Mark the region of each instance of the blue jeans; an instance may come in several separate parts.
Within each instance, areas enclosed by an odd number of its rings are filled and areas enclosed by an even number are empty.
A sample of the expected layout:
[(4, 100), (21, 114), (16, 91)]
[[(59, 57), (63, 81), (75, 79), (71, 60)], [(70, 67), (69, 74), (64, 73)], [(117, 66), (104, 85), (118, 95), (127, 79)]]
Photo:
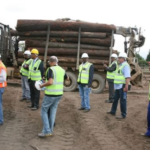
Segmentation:
[(27, 76), (23, 76), (21, 77), (22, 81), (22, 87), (23, 93), (22, 94), (22, 98), (30, 99), (30, 90), (28, 81), (28, 77)]
[(45, 134), (53, 133), (53, 129), (55, 121), (57, 109), (59, 103), (62, 96), (57, 97), (53, 97), (47, 96), (45, 95), (43, 99), (41, 111), (41, 114), (43, 122), (43, 128), (42, 132)]
[(113, 102), (111, 110), (111, 113), (115, 114), (116, 112), (119, 99), (120, 99), (120, 105), (121, 115), (124, 117), (126, 117), (127, 111), (126, 113), (127, 109), (127, 92), (125, 92), (124, 93), (123, 88), (122, 88), (118, 90), (115, 90), (114, 102)]
[(4, 88), (0, 88), (0, 124), (3, 124), (4, 120), (3, 119), (3, 108), (2, 99), (2, 95), (4, 92)]
[(150, 101), (149, 101), (147, 115), (147, 132), (145, 134), (146, 136), (150, 136)]
[(90, 109), (90, 95), (89, 95), (91, 91), (91, 88), (88, 87), (84, 85), (80, 85), (79, 83), (79, 91), (81, 99), (81, 107), (86, 109)]

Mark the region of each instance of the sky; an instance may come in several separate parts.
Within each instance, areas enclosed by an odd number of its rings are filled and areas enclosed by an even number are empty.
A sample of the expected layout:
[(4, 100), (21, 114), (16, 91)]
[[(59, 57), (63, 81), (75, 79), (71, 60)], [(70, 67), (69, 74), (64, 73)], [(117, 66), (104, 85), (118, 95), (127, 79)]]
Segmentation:
[[(145, 45), (136, 51), (143, 57), (146, 58), (150, 48), (149, 42), (150, 40), (150, 29), (149, 12), (150, 0), (73, 0), (35, 0), (1, 0), (0, 18), (0, 22), (10, 26), (10, 27), (15, 29), (16, 24), (18, 19), (31, 19), (54, 20), (60, 18), (69, 18), (75, 20), (81, 20), (95, 23), (114, 24), (115, 26), (132, 27), (142, 28), (142, 33), (146, 38)], [(115, 44), (114, 49), (120, 52), (124, 52), (124, 37), (120, 35), (115, 35)]]

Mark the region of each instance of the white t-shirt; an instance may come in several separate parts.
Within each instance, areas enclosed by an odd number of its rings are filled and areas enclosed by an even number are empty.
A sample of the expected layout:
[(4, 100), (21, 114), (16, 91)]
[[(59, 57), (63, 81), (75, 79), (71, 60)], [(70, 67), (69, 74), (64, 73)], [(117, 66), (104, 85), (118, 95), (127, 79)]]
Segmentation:
[(0, 83), (2, 83), (6, 81), (6, 71), (3, 69), (1, 69), (0, 78)]

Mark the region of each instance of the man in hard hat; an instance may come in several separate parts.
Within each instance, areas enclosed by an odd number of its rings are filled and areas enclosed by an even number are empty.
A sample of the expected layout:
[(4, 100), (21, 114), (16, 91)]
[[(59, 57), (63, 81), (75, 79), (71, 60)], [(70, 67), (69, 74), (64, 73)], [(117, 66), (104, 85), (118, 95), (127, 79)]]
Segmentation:
[(22, 101), (26, 100), (26, 102), (30, 102), (30, 97), (31, 99), (30, 94), (30, 89), (28, 81), (29, 70), (29, 66), (32, 60), (31, 58), (30, 60), (31, 54), (32, 53), (28, 50), (27, 50), (22, 54), (24, 55), (24, 59), (25, 59), (23, 63), (22, 64), (20, 71), (22, 82), (22, 98), (19, 100)]
[(104, 102), (109, 103), (113, 103), (114, 99), (114, 78), (116, 71), (118, 67), (117, 58), (118, 56), (116, 54), (112, 54), (111, 57), (111, 62), (112, 62), (109, 67), (105, 64), (104, 65), (105, 69), (107, 72), (107, 77), (106, 77), (108, 82), (109, 88), (109, 99)]
[(77, 81), (79, 86), (79, 91), (81, 99), (81, 108), (77, 109), (80, 110), (84, 110), (84, 112), (89, 112), (90, 110), (90, 98), (89, 94), (91, 93), (92, 80), (93, 80), (94, 69), (93, 64), (89, 63), (88, 60), (89, 57), (87, 53), (83, 53), (81, 57), (82, 59), (82, 63), (79, 67), (79, 72)]
[(6, 79), (6, 75), (7, 73), (6, 68), (1, 59), (1, 54), (0, 57), (0, 125), (3, 125), (4, 121), (3, 116), (3, 109), (2, 100), (2, 96), (4, 92), (4, 89), (7, 85)]
[(40, 137), (45, 137), (52, 136), (54, 124), (55, 122), (56, 114), (58, 105), (63, 94), (63, 83), (65, 79), (69, 80), (68, 76), (66, 75), (65, 70), (58, 65), (58, 60), (56, 56), (51, 56), (49, 60), (50, 67), (47, 69), (46, 74), (46, 82), (40, 85), (41, 88), (45, 87), (45, 95), (43, 99), (41, 113), (43, 124), (43, 128), (42, 132), (37, 135)]
[(39, 52), (37, 49), (32, 49), (31, 53), (31, 57), (32, 59), (31, 63), (29, 67), (29, 72), (28, 79), (30, 88), (31, 96), (31, 105), (27, 107), (31, 108), (31, 110), (37, 110), (39, 107), (40, 91), (35, 88), (35, 82), (38, 81), (42, 80), (44, 75), (44, 69), (42, 61), (38, 58)]
[(129, 82), (130, 84), (130, 67), (126, 60), (127, 58), (127, 54), (123, 52), (119, 54), (118, 58), (119, 66), (116, 74), (114, 80), (115, 95), (113, 104), (112, 105), (111, 111), (107, 112), (108, 114), (115, 115), (116, 113), (118, 102), (120, 98), (120, 103), (121, 115), (116, 117), (116, 119), (122, 119), (126, 118), (127, 112), (127, 91), (128, 91), (130, 87)]

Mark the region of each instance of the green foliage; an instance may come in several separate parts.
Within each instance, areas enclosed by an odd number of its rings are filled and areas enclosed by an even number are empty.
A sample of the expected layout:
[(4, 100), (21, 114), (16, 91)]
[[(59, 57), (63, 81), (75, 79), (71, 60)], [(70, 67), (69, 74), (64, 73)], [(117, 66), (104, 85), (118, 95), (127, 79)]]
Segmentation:
[(138, 60), (138, 64), (141, 66), (147, 66), (147, 62), (140, 54), (136, 54), (136, 56), (135, 56)]
[(146, 61), (150, 61), (150, 50), (147, 56)]

